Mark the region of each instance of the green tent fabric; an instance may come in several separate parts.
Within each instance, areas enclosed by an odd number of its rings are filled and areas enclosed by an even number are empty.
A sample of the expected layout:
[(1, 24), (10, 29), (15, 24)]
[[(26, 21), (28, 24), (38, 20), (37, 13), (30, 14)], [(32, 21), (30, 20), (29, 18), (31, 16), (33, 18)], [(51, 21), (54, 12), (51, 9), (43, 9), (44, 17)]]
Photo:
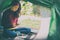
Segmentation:
[[(50, 25), (49, 32), (47, 40), (60, 40), (60, 30), (59, 32), (60, 28), (60, 13), (59, 15), (60, 11), (60, 7), (59, 9), (60, 5), (60, 0), (25, 0), (23, 1), (28, 1), (34, 4), (43, 6), (47, 7), (51, 9), (51, 15), (52, 13), (51, 18)], [(3, 12), (4, 9), (8, 7), (8, 4), (9, 6), (12, 1), (13, 0), (11, 0), (0, 0), (0, 15), (2, 10)]]
[(7, 8), (9, 4), (10, 5), (12, 1), (13, 0), (0, 0), (0, 23), (1, 25), (1, 21), (2, 15), (1, 14), (3, 10)]

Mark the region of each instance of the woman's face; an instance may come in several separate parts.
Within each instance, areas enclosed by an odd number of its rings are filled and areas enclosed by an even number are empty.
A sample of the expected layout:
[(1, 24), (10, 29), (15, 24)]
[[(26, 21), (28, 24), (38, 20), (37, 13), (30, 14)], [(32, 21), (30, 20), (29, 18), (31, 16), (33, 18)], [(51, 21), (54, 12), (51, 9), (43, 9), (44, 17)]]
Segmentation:
[(18, 10), (19, 6), (19, 4), (12, 6), (11, 10), (15, 12), (16, 11)]

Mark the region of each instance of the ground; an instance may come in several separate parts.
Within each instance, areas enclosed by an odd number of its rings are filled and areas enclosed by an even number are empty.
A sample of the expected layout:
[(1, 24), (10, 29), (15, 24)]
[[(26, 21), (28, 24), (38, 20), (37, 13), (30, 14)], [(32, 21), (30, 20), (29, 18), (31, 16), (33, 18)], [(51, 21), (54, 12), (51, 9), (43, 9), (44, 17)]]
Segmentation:
[(26, 27), (35, 29), (39, 29), (40, 27), (40, 17), (32, 16), (21, 16), (20, 18), (19, 16), (19, 21), (17, 22), (21, 25), (19, 26)]

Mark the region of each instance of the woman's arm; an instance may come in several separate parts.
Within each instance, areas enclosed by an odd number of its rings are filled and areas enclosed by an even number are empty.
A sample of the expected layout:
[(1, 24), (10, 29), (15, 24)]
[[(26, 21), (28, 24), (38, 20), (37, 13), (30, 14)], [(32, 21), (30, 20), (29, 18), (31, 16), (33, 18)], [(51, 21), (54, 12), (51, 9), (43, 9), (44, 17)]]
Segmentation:
[(13, 28), (17, 26), (18, 18), (17, 18), (12, 15), (10, 15), (10, 18), (11, 24)]

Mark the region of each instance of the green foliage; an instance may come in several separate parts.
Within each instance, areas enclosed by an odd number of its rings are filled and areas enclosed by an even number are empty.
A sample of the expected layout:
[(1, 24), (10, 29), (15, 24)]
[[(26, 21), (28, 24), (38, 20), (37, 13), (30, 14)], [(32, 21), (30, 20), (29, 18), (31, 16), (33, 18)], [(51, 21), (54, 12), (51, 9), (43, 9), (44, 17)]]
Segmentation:
[(39, 9), (40, 6), (36, 5), (33, 4), (27, 1), (28, 2), (22, 1), (21, 2), (21, 6), (22, 4), (21, 8), (22, 6), (21, 15), (31, 15), (36, 16), (40, 16), (40, 10), (39, 12), (40, 7)]
[(30, 15), (33, 11), (32, 12), (33, 8), (32, 3), (28, 2), (21, 1), (21, 6), (22, 4), (21, 8), (22, 6), (21, 14), (24, 15)]

